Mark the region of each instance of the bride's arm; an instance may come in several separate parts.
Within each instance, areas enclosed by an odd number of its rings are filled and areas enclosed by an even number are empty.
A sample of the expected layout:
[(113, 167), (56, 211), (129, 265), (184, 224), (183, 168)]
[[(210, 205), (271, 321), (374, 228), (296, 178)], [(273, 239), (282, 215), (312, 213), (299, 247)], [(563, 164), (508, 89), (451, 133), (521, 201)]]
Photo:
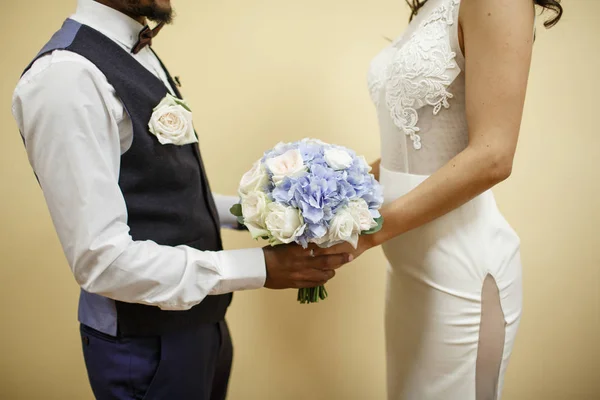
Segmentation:
[(380, 176), (380, 163), (381, 159), (378, 159), (371, 164), (370, 165), (372, 169), (371, 172), (375, 177), (375, 179), (379, 180)]
[[(510, 176), (520, 126), (532, 51), (534, 11), (531, 2), (519, 0), (462, 0), (460, 24), (464, 35), (464, 45), (466, 56), (466, 109), (469, 133), (469, 143), (466, 149), (413, 190), (389, 204), (381, 210), (384, 217), (383, 229), (375, 234), (362, 237), (355, 257), (367, 249), (429, 222), (457, 208)], [(333, 248), (328, 251), (319, 250), (316, 254), (341, 251)]]

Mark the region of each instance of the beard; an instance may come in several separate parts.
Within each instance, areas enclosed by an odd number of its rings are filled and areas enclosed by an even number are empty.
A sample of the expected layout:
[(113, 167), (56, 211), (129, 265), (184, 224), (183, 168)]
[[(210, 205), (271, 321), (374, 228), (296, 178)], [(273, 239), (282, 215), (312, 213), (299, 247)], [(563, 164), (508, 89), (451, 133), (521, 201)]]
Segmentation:
[(174, 10), (170, 7), (166, 8), (158, 6), (154, 0), (149, 1), (150, 4), (140, 4), (141, 0), (125, 0), (125, 7), (127, 12), (136, 16), (144, 17), (154, 22), (169, 24), (173, 21), (174, 15)]

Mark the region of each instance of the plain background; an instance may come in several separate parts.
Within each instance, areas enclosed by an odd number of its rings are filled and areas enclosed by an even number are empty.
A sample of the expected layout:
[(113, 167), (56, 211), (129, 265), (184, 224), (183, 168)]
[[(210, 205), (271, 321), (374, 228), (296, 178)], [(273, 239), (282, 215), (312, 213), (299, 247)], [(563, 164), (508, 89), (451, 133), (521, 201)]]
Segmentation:
[[(354, 148), (371, 160), (378, 156), (379, 140), (375, 113), (367, 92), (366, 77), (369, 62), (386, 43), (382, 36), (396, 37), (407, 25), (408, 9), (401, 0), (172, 0), (179, 14), (175, 24), (162, 31), (154, 46), (174, 75), (180, 75), (184, 92), (192, 106), (208, 172), (214, 191), (233, 194), (242, 173), (267, 149), (279, 141), (311, 136)], [(600, 238), (600, 189), (599, 185), (600, 135), (598, 125), (600, 86), (600, 0), (567, 0), (564, 20), (550, 32), (539, 26), (520, 142), (512, 178), (494, 190), (502, 211), (521, 236), (524, 267), (524, 317), (506, 380), (504, 400), (600, 400)], [(0, 283), (0, 399), (91, 399), (80, 347), (76, 317), (78, 288), (66, 263), (11, 114), (11, 93), (23, 68), (75, 8), (75, 0), (2, 1), (0, 115), (3, 126), (0, 150)], [(230, 400), (279, 399), (346, 400), (385, 398), (385, 364), (382, 328), (386, 262), (380, 250), (375, 248), (341, 271), (329, 287), (330, 297), (326, 302), (311, 306), (297, 305), (294, 292), (256, 291), (236, 294), (229, 316), (236, 349)], [(228, 232), (223, 235), (227, 248), (261, 246), (245, 233)]]

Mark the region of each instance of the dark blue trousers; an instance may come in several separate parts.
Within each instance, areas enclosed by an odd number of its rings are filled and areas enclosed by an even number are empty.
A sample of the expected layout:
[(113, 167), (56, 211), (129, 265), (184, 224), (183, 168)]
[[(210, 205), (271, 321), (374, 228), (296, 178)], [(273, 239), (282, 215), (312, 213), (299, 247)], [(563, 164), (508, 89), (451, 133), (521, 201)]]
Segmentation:
[(97, 400), (225, 400), (232, 362), (232, 344), (227, 324), (223, 321), (218, 323), (202, 325), (201, 327), (158, 336), (141, 337), (109, 336), (84, 325), (80, 326), (84, 358), (93, 393)]

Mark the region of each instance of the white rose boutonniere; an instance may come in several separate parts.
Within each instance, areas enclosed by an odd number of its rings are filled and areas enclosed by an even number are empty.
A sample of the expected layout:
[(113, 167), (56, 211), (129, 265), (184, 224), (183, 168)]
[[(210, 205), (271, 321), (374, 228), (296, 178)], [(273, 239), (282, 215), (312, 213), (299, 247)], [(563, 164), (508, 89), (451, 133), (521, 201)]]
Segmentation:
[(197, 142), (198, 141), (194, 131), (192, 120), (192, 113), (186, 102), (171, 95), (167, 94), (165, 98), (155, 107), (150, 121), (148, 125), (151, 133), (157, 137), (158, 141), (162, 144), (184, 145)]

